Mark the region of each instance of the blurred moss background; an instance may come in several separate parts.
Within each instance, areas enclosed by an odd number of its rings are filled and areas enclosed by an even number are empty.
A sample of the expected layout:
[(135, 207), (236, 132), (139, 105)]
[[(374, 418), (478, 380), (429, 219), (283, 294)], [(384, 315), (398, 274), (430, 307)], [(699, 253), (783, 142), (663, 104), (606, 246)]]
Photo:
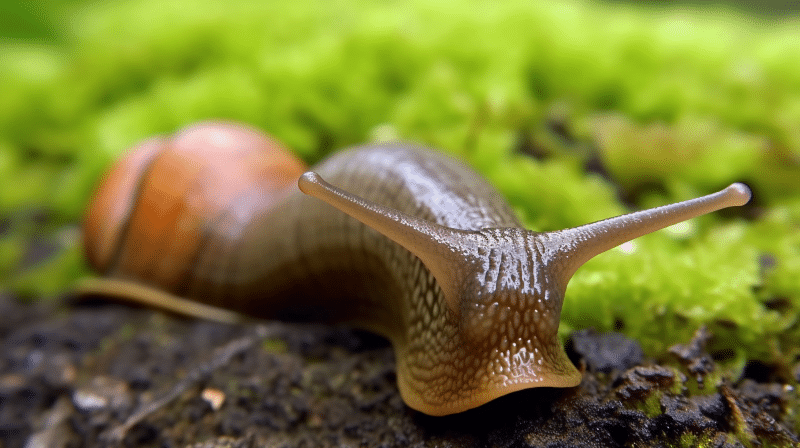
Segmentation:
[(77, 224), (94, 184), (115, 157), (140, 139), (209, 118), (239, 120), (270, 132), (311, 162), (338, 148), (367, 141), (398, 138), (426, 143), (465, 158), (502, 190), (532, 230), (560, 229), (639, 209), (709, 193), (735, 181), (746, 181), (756, 194), (753, 205), (701, 218), (640, 239), (591, 261), (577, 273), (567, 292), (563, 330), (587, 327), (622, 331), (640, 339), (651, 354), (688, 339), (698, 326), (706, 323), (716, 336), (711, 346), (716, 356), (741, 366), (746, 359), (759, 359), (787, 369), (797, 362), (800, 328), (800, 24), (791, 7), (768, 8), (765, 3), (704, 6), (577, 1), (545, 2), (514, 0), (497, 5), (478, 1), (291, 2), (183, 0), (75, 1), (5, 3), (0, 22), (0, 289), (25, 297), (53, 296), (66, 290), (75, 278), (86, 274)]

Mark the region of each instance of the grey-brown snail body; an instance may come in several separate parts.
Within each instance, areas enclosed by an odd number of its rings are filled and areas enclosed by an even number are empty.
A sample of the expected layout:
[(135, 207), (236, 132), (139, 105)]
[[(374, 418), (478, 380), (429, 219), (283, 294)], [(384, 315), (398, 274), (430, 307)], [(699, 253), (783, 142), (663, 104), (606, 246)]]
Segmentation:
[[(156, 140), (154, 155), (142, 156), (135, 175), (112, 175), (106, 181), (87, 217), (87, 246), (93, 265), (107, 277), (84, 283), (83, 290), (125, 296), (153, 302), (172, 301), (183, 307), (181, 297), (252, 316), (268, 318), (297, 307), (334, 321), (347, 322), (389, 337), (396, 353), (398, 384), (403, 398), (410, 407), (435, 416), (464, 411), (516, 390), (534, 387), (569, 387), (577, 385), (582, 377), (567, 357), (556, 335), (567, 281), (586, 260), (631, 239), (702, 214), (748, 202), (751, 192), (742, 184), (734, 184), (715, 194), (560, 231), (541, 233), (525, 230), (504, 200), (490, 184), (460, 161), (420, 146), (395, 143), (362, 146), (337, 153), (299, 178), (300, 191), (294, 186), (303, 164), (254, 131), (233, 125), (211, 124), (190, 129), (169, 141)], [(165, 193), (150, 195), (162, 165), (198, 167), (190, 173), (221, 170), (186, 161), (186, 155), (206, 151), (211, 146), (215, 151), (263, 151), (270, 146), (276, 176), (290, 183), (266, 181), (267, 188), (229, 168), (210, 186), (170, 178), (168, 185), (185, 185), (168, 196), (187, 195), (186, 205), (164, 207), (155, 215), (144, 210)], [(139, 235), (138, 226), (160, 225), (159, 237), (148, 230)], [(226, 193), (213, 200), (196, 198), (202, 192)], [(233, 189), (226, 175), (245, 180)], [(233, 158), (251, 163), (261, 157), (241, 156)], [(127, 178), (125, 189), (107, 185)], [(246, 169), (259, 177), (270, 169)], [(111, 199), (126, 192), (132, 199)], [(178, 155), (162, 154), (179, 147)], [(219, 163), (220, 156), (201, 163)], [(189, 236), (198, 240), (185, 248)]]

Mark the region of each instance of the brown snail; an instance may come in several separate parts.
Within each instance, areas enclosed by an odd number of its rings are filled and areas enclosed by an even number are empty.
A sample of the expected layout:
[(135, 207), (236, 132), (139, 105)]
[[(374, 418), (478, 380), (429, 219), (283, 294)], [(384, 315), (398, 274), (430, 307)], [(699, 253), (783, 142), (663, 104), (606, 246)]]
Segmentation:
[[(135, 174), (113, 173), (107, 178), (89, 212), (86, 226), (88, 258), (107, 278), (86, 282), (83, 290), (131, 297), (175, 307), (186, 306), (188, 299), (258, 317), (274, 317), (286, 309), (316, 310), (331, 320), (350, 323), (389, 337), (396, 352), (399, 388), (407, 405), (431, 415), (451, 414), (473, 408), (512, 391), (539, 386), (566, 387), (578, 385), (581, 375), (568, 359), (556, 336), (565, 288), (572, 274), (588, 259), (628, 240), (702, 214), (748, 202), (751, 193), (744, 184), (734, 184), (715, 194), (560, 231), (539, 233), (523, 229), (506, 202), (484, 179), (458, 160), (419, 146), (398, 143), (363, 146), (339, 152), (301, 176), (303, 165), (286, 152), (267, 150), (279, 162), (266, 162), (268, 169), (194, 166), (194, 157), (188, 169), (160, 168), (171, 155), (150, 154), (153, 148), (218, 149), (227, 147), (237, 154), (244, 146), (258, 152), (278, 145), (250, 130), (232, 125), (209, 125), (184, 131), (171, 141), (157, 140), (143, 145), (143, 155), (128, 155)], [(194, 175), (219, 171), (223, 176), (202, 177), (202, 182), (237, 177), (243, 180), (238, 186), (196, 185), (196, 180), (178, 178), (179, 170)], [(165, 193), (153, 192), (159, 178), (166, 175), (170, 201), (184, 194), (182, 205), (154, 205)], [(137, 235), (136, 227), (150, 225), (157, 218), (172, 218)], [(277, 165), (279, 182), (261, 179)], [(211, 136), (218, 132), (228, 136), (219, 146)], [(104, 185), (119, 179), (130, 188)], [(248, 161), (262, 157), (239, 155), (232, 159)], [(184, 218), (183, 211), (210, 211)], [(230, 163), (215, 155), (207, 163)], [(298, 176), (301, 191), (320, 200), (304, 195), (293, 186)], [(209, 200), (194, 195), (212, 193)], [(159, 206), (158, 213), (142, 209)], [(125, 190), (131, 196), (114, 198)], [(182, 155), (177, 166), (187, 163)]]

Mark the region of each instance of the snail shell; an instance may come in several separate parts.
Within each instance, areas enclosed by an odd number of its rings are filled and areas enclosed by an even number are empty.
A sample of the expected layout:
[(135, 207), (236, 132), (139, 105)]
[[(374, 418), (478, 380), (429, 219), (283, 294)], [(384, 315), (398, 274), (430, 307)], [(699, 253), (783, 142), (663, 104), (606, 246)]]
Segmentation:
[(170, 138), (156, 137), (143, 142), (120, 159), (104, 178), (88, 208), (84, 228), (86, 254), (91, 265), (104, 275), (136, 280), (155, 285), (174, 294), (182, 295), (199, 254), (208, 246), (234, 247), (242, 236), (236, 230), (287, 195), (305, 169), (305, 164), (277, 142), (253, 129), (231, 123), (202, 123), (183, 130)]

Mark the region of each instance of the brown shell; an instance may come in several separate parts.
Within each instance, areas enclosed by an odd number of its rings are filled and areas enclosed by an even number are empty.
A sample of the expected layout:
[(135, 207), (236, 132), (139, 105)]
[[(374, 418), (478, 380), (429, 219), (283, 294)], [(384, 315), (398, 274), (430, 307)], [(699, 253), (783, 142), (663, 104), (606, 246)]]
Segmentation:
[(219, 217), (237, 204), (236, 214), (244, 220), (283, 198), (295, 185), (296, 180), (305, 169), (305, 164), (276, 141), (253, 129), (230, 123), (202, 123), (187, 128), (170, 137), (149, 139), (138, 145), (119, 160), (104, 178), (89, 206), (84, 227), (86, 253), (91, 265), (104, 274), (143, 281), (173, 292), (179, 291), (204, 240)]

